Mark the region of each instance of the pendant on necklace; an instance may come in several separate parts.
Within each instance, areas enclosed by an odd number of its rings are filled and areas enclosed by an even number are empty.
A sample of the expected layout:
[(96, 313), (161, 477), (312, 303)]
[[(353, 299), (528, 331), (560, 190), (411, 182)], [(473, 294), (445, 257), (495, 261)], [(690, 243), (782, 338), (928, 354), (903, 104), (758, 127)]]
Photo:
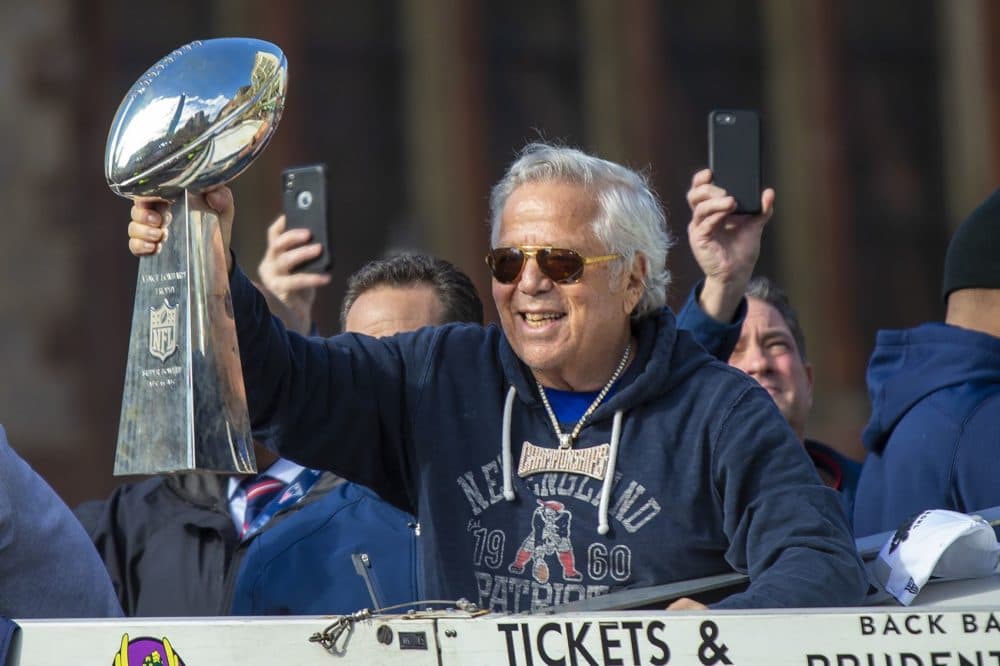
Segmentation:
[(572, 433), (559, 433), (558, 437), (559, 439), (559, 449), (572, 449)]
[(582, 449), (562, 448), (554, 449), (536, 446), (526, 440), (523, 444), (517, 473), (520, 478), (543, 472), (562, 472), (588, 476), (598, 480), (604, 480), (609, 460), (610, 445), (606, 443)]

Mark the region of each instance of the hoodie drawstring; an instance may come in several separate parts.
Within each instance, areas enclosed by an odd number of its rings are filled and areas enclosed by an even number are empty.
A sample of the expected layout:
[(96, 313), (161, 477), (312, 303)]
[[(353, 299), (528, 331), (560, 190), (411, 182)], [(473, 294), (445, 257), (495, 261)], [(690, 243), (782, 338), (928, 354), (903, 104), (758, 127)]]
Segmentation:
[[(609, 532), (608, 513), (621, 434), (622, 410), (617, 410), (614, 415), (608, 462), (603, 480), (598, 510), (598, 534), (605, 535)], [(505, 399), (502, 427), (501, 453), (503, 472), (503, 496), (506, 501), (511, 502), (517, 497), (513, 487), (513, 470), (510, 434), (514, 399), (516, 395), (516, 389), (512, 384)]]
[(603, 480), (598, 512), (598, 533), (605, 536), (609, 531), (608, 517), (607, 517), (613, 483), (617, 454), (619, 446), (621, 430), (622, 410), (617, 410), (614, 415), (609, 455), (605, 476)]
[(510, 433), (513, 403), (516, 393), (515, 387), (511, 385), (506, 398), (505, 403), (502, 428), (502, 461), (504, 480), (504, 489), (503, 494), (506, 501), (513, 502), (516, 496), (513, 488), (512, 473), (512, 467)]

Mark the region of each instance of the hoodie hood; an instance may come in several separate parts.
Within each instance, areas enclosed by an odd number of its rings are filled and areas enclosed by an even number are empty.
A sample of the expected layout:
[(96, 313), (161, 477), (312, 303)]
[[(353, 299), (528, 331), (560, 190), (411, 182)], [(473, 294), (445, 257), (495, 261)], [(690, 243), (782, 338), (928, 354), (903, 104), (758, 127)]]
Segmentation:
[(906, 330), (880, 331), (877, 336), (876, 347), (870, 360), (866, 378), (872, 407), (872, 415), (862, 434), (864, 445), (870, 451), (881, 454), (895, 426), (915, 404), (931, 394), (957, 385), (1000, 382), (1000, 339), (987, 334), (940, 323), (933, 323)]

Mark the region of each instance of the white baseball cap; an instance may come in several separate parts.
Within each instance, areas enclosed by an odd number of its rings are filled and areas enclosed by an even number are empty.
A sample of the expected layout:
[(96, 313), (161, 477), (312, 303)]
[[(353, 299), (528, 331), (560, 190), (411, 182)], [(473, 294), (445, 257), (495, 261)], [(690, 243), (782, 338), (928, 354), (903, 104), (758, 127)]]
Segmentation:
[(1000, 545), (992, 527), (983, 518), (947, 510), (935, 509), (922, 512), (905, 521), (880, 551), (874, 570), (875, 576), (884, 589), (903, 605), (909, 605), (930, 579), (956, 579), (989, 576), (996, 572), (1000, 563)]

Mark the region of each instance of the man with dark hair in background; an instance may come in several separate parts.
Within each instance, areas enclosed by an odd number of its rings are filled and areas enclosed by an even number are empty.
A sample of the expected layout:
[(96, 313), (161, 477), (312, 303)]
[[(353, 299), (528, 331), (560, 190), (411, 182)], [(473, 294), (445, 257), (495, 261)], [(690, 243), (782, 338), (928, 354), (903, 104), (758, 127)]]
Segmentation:
[(806, 425), (813, 402), (813, 368), (806, 357), (806, 341), (796, 314), (785, 293), (766, 277), (758, 276), (751, 280), (746, 290), (748, 312), (738, 341), (729, 358), (729, 363), (756, 379), (768, 392), (811, 458), (821, 479), (826, 485), (839, 491), (847, 518), (852, 517), (854, 497), (861, 465), (826, 445), (806, 437)]
[(470, 279), (449, 262), (442, 259), (422, 254), (405, 253), (368, 262), (349, 278), (340, 314), (341, 330), (349, 332), (361, 332), (378, 337), (425, 326), (429, 322), (440, 323), (452, 322), (483, 323), (483, 309), (481, 301)]
[(938, 508), (969, 512), (1000, 505), (1000, 348), (1000, 190), (996, 191), (969, 215), (952, 236), (946, 255), (942, 291), (946, 306), (945, 323), (926, 323), (908, 330), (880, 331), (866, 374), (873, 413), (862, 435), (868, 454), (860, 477), (853, 523), (858, 536), (896, 529), (906, 518), (927, 509)]

